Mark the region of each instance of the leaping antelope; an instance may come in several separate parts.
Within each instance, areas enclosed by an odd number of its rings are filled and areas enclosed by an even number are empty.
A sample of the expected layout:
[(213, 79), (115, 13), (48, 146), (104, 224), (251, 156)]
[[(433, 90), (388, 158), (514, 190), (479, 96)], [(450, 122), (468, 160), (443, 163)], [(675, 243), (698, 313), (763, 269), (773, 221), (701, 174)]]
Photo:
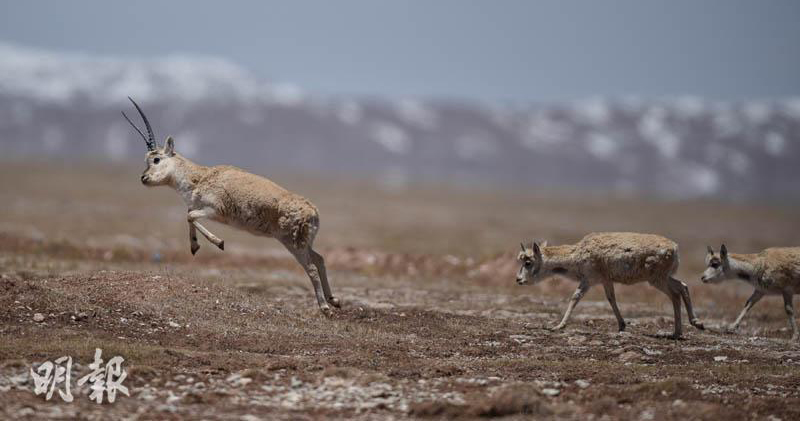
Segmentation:
[(197, 231), (220, 249), (224, 249), (224, 241), (213, 234), (198, 221), (205, 218), (245, 230), (255, 235), (274, 238), (281, 242), (305, 270), (313, 285), (320, 310), (326, 315), (331, 315), (331, 306), (339, 308), (341, 303), (332, 294), (325, 267), (323, 257), (312, 248), (319, 226), (318, 209), (306, 198), (290, 192), (267, 179), (232, 166), (218, 166), (208, 167), (197, 164), (176, 152), (173, 137), (167, 137), (163, 147), (158, 147), (150, 123), (137, 103), (129, 97), (142, 119), (146, 128), (147, 136), (122, 112), (123, 116), (143, 138), (147, 147), (146, 168), (141, 176), (141, 182), (147, 186), (170, 186), (178, 192), (188, 208), (188, 217), (190, 248), (193, 255), (198, 251)]

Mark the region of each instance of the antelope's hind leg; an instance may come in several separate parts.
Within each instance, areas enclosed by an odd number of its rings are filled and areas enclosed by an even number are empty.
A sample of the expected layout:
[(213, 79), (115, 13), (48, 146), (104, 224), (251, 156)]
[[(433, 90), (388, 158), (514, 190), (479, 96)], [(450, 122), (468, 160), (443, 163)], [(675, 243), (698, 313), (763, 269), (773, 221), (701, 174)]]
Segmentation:
[(789, 320), (789, 323), (792, 329), (792, 335), (791, 340), (796, 341), (800, 336), (800, 332), (796, 321), (795, 316), (793, 304), (793, 292), (789, 291), (784, 291), (783, 294), (785, 311)]
[(673, 305), (674, 315), (674, 329), (673, 334), (669, 337), (672, 339), (680, 339), (682, 336), (681, 311), (681, 294), (675, 289), (670, 287), (669, 277), (665, 279), (662, 279), (651, 281), (651, 285), (655, 287), (669, 297)]
[(603, 284), (605, 291), (606, 296), (618, 321), (618, 326), (619, 332), (623, 332), (626, 328), (626, 324), (623, 318), (617, 305), (613, 283), (609, 281), (605, 281)]
[(325, 291), (323, 289), (319, 266), (314, 260), (310, 247), (303, 249), (297, 249), (293, 244), (291, 240), (282, 240), (282, 242), (306, 272), (312, 284), (317, 301), (321, 312), (327, 316), (331, 316), (332, 312), (327, 300)]
[(320, 276), (321, 284), (326, 300), (330, 305), (336, 308), (341, 308), (341, 303), (339, 299), (332, 295), (331, 288), (327, 276), (326, 269), (323, 257), (318, 253), (312, 249), (310, 249), (310, 254), (312, 261), (317, 267)]
[(197, 239), (197, 231), (195, 226), (191, 223), (189, 223), (189, 230), (190, 248), (192, 255), (195, 255), (197, 251), (198, 251), (200, 247), (198, 242)]

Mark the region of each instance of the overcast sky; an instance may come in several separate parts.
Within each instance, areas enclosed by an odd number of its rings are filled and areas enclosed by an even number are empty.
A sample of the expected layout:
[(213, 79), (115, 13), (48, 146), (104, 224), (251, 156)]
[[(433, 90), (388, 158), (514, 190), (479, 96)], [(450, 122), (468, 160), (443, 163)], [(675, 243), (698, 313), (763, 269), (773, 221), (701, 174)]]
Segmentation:
[(658, 2), (642, 0), (620, 1), (378, 1), (206, 1), (184, 0), (162, 1), (16, 1), (0, 0), (0, 41), (55, 50), (140, 57), (182, 53), (222, 56), (247, 68), (256, 75), (272, 81), (292, 83), (316, 93), (461, 98), (531, 102), (571, 100), (593, 96), (628, 96), (657, 97), (688, 94), (728, 100), (795, 96), (800, 94), (800, 1), (671, 0)]

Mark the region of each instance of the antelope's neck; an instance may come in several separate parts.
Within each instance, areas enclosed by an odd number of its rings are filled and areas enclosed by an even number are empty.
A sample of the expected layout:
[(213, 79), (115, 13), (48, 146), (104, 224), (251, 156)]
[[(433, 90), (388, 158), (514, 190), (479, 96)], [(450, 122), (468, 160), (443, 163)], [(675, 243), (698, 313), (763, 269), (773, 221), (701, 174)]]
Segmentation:
[(546, 247), (543, 251), (543, 269), (550, 273), (567, 276), (573, 275), (573, 277), (577, 275), (575, 272), (575, 260), (573, 254), (574, 250), (574, 246), (554, 246), (550, 247)]
[(754, 283), (758, 281), (759, 273), (758, 275), (757, 255), (751, 254), (733, 254), (728, 257), (730, 275), (731, 277), (742, 280), (749, 283)]
[(181, 156), (176, 156), (176, 167), (171, 180), (171, 185), (180, 195), (189, 207), (192, 202), (192, 197), (196, 187), (207, 171), (207, 167), (196, 164), (189, 160)]

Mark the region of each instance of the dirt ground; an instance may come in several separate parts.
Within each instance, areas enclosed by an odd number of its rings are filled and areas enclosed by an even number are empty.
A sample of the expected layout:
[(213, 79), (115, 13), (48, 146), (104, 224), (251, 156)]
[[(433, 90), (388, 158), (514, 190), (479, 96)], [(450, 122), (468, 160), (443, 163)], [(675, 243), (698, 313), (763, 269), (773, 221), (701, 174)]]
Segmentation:
[[(223, 253), (202, 239), (197, 257), (190, 256), (184, 206), (169, 189), (147, 189), (138, 184), (138, 168), (78, 164), (3, 164), (0, 176), (0, 419), (386, 419), (508, 416), (514, 418), (571, 419), (800, 419), (800, 344), (791, 342), (781, 299), (768, 296), (755, 307), (735, 335), (721, 329), (737, 315), (752, 290), (736, 281), (714, 286), (699, 284), (705, 247), (724, 241), (733, 252), (752, 252), (771, 245), (800, 245), (797, 207), (783, 205), (664, 201), (545, 192), (468, 190), (432, 186), (389, 189), (353, 181), (277, 176), (273, 179), (311, 198), (321, 210), (322, 226), (318, 240), (336, 294), (343, 299), (343, 308), (327, 319), (318, 313), (309, 280), (278, 243), (210, 223), (209, 228), (227, 243)], [(705, 331), (689, 326), (684, 312), (684, 340), (665, 339), (672, 328), (671, 305), (665, 295), (644, 284), (617, 288), (617, 298), (629, 329), (617, 334), (616, 322), (602, 291), (593, 289), (578, 306), (571, 322), (561, 333), (545, 329), (557, 322), (575, 285), (557, 278), (529, 288), (515, 285), (515, 253), (521, 240), (546, 239), (552, 244), (576, 241), (590, 231), (653, 231), (679, 242), (682, 264), (677, 276), (687, 282)], [(74, 385), (88, 371), (96, 348), (102, 348), (104, 359), (122, 355), (130, 396), (117, 395), (116, 402), (99, 404), (88, 400), (89, 387)], [(74, 402), (34, 395), (30, 367), (71, 355)]]

